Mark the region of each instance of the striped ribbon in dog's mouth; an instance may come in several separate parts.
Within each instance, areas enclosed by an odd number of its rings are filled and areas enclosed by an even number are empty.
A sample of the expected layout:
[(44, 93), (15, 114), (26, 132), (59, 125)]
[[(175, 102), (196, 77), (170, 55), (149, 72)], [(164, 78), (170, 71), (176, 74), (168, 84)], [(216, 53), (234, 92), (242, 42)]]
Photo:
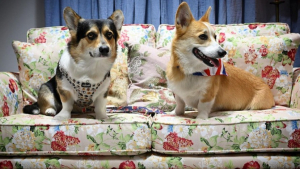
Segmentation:
[(219, 63), (220, 64), (218, 59), (212, 58), (209, 57), (203, 54), (199, 49), (195, 48), (193, 48), (193, 51), (192, 49), (194, 55), (199, 59), (201, 60), (207, 65), (211, 67), (219, 67)]

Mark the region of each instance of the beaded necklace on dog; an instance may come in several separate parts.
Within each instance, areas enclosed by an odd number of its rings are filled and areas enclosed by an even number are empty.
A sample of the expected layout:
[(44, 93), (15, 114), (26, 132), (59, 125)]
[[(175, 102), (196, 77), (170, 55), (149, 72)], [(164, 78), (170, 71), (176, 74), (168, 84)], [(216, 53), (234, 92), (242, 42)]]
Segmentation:
[(198, 72), (195, 72), (191, 75), (202, 76), (207, 76), (222, 75), (228, 76), (225, 69), (223, 62), (222, 63), (221, 59), (219, 59), (219, 63), (220, 63), (218, 67), (210, 67), (202, 71)]
[(88, 80), (84, 82), (79, 81), (69, 76), (69, 75), (66, 70), (65, 70), (60, 66), (59, 65), (59, 69), (64, 77), (66, 77), (67, 81), (72, 85), (77, 94), (78, 98), (74, 103), (78, 106), (81, 107), (85, 107), (90, 106), (93, 102), (92, 98), (94, 94), (101, 84), (105, 81), (107, 77), (110, 77), (110, 71), (108, 71), (101, 82), (97, 83), (90, 83)]

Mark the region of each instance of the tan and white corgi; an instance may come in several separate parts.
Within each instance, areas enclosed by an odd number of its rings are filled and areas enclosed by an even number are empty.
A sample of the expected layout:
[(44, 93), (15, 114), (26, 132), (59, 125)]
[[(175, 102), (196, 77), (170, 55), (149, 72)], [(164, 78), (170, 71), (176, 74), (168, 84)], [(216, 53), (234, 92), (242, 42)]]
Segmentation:
[(81, 17), (73, 10), (69, 7), (64, 8), (64, 18), (71, 35), (71, 40), (68, 45), (59, 62), (56, 71), (56, 75), (50, 80), (42, 85), (38, 93), (37, 101), (35, 104), (26, 106), (22, 109), (24, 113), (37, 114), (55, 115), (54, 119), (59, 120), (65, 120), (71, 118), (71, 112), (79, 110), (83, 107), (86, 107), (94, 103), (95, 107), (96, 119), (103, 119), (107, 118), (106, 111), (106, 99), (110, 82), (110, 71), (117, 55), (117, 41), (120, 34), (124, 19), (123, 14), (121, 10), (116, 10), (108, 19), (88, 20)]
[(220, 58), (224, 57), (227, 53), (217, 42), (214, 30), (209, 23), (209, 15), (212, 7), (209, 7), (203, 17), (199, 20), (195, 20), (187, 3), (183, 2), (178, 8), (175, 20), (176, 31), (175, 36), (172, 42), (171, 57), (167, 67), (167, 73), (168, 87), (175, 93), (176, 107), (174, 111), (176, 115), (183, 115), (185, 110), (186, 105), (190, 106), (198, 110), (198, 114), (197, 118), (207, 119), (210, 112), (222, 110), (267, 109), (275, 105), (273, 95), (267, 84), (261, 78), (257, 77), (250, 73), (229, 64), (224, 63), (225, 68), (228, 76), (219, 75), (211, 76), (200, 76), (192, 75), (196, 72), (200, 72), (210, 67), (218, 67), (220, 64)]

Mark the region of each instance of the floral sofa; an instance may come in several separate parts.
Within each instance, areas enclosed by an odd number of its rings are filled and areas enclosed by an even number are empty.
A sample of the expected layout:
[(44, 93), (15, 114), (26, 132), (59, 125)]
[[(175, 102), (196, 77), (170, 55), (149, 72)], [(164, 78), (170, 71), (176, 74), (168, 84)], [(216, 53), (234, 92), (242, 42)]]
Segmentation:
[(197, 113), (187, 106), (185, 116), (180, 117), (167, 113), (173, 110), (176, 104), (172, 92), (168, 89), (165, 74), (165, 68), (170, 56), (170, 46), (175, 30), (173, 25), (159, 25), (157, 33), (154, 26), (149, 24), (135, 25), (124, 25), (119, 42), (118, 57), (111, 71), (112, 80), (109, 92), (107, 110), (109, 118), (105, 120), (94, 120), (93, 106), (82, 109), (82, 113), (73, 114), (71, 119), (67, 121), (55, 121), (51, 116), (23, 114), (22, 109), (24, 105), (31, 104), (36, 100), (38, 87), (54, 75), (57, 62), (70, 39), (67, 27), (50, 27), (29, 29), (27, 36), (28, 42), (14, 41), (12, 45), (15, 51), (19, 67), (19, 73), (7, 72), (0, 72), (0, 168), (181, 168), (300, 168), (300, 70), (293, 68), (296, 52), (300, 43), (300, 35), (291, 33), (288, 25), (283, 23), (254, 23), (252, 24), (224, 25), (214, 25), (220, 45), (228, 52), (223, 61), (246, 70), (264, 79), (273, 92), (276, 106), (268, 110), (246, 111), (225, 111), (211, 113), (208, 120), (195, 119)]

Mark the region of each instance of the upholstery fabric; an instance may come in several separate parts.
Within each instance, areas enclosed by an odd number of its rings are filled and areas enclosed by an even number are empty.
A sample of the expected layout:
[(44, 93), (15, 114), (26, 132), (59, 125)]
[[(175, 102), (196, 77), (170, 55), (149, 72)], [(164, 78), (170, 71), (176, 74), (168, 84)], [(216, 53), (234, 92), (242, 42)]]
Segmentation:
[(95, 120), (90, 117), (86, 116), (79, 118), (73, 118), (66, 121), (59, 121), (53, 120), (53, 117), (41, 115), (33, 115), (23, 114), (11, 115), (6, 117), (0, 118), (1, 126), (1, 150), (0, 155), (68, 155), (83, 155), (87, 154), (92, 155), (135, 155), (144, 153), (151, 150), (151, 130), (149, 127), (149, 117), (137, 114), (108, 114), (109, 118), (105, 120)]
[(17, 57), (18, 64), (20, 75), (20, 82), (22, 85), (23, 94), (24, 98), (24, 105), (31, 104), (36, 101), (38, 95), (38, 91), (42, 83), (44, 83), (51, 79), (55, 74), (57, 65), (60, 58), (66, 48), (65, 43), (29, 43), (17, 41), (14, 41), (12, 45)]
[(191, 156), (165, 156), (158, 154), (152, 154), (133, 156), (58, 156), (20, 157), (15, 157), (11, 158), (5, 157), (0, 157), (0, 167), (3, 168), (50, 168), (89, 168), (93, 169), (102, 168), (118, 168), (122, 169), (127, 168), (133, 169), (137, 168), (144, 169), (151, 169), (180, 168), (188, 168), (192, 169), (203, 168), (246, 168), (256, 169), (263, 168), (279, 169), (288, 168), (299, 168), (299, 155), (283, 153), (255, 154), (248, 153), (246, 154), (213, 155)]
[(154, 117), (152, 127), (152, 143), (153, 151), (168, 154), (202, 154), (213, 153), (217, 154), (221, 153), (260, 152), (266, 152), (281, 151), (288, 152), (299, 151), (300, 145), (299, 137), (300, 135), (300, 110), (279, 106), (274, 107), (274, 108), (266, 110), (223, 111), (210, 113), (210, 116), (208, 120), (194, 119), (198, 113), (196, 112), (185, 113), (185, 115), (180, 117), (178, 116), (167, 114), (158, 114)]

